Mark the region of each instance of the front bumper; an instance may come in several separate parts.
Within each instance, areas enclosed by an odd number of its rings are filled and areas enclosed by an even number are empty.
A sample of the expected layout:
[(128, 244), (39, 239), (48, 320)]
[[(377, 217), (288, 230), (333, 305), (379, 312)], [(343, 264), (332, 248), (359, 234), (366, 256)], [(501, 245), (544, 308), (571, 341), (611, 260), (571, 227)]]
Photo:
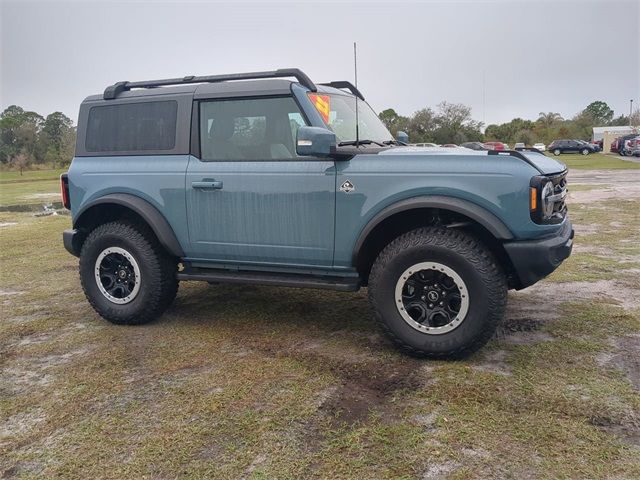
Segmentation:
[(516, 280), (515, 285), (516, 289), (522, 289), (534, 284), (554, 271), (571, 253), (573, 244), (574, 231), (568, 217), (563, 226), (556, 235), (539, 240), (519, 241), (505, 243), (504, 247), (510, 259), (515, 271)]
[(80, 230), (74, 229), (70, 229), (63, 232), (63, 243), (66, 250), (74, 256), (79, 257), (82, 244), (86, 235)]

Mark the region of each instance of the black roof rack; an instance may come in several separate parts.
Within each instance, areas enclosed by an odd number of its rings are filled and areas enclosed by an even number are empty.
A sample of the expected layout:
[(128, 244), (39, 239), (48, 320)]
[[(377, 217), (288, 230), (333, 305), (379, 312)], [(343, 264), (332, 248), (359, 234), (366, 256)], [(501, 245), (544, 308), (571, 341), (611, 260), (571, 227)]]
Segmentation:
[(327, 86), (339, 89), (345, 88), (351, 91), (351, 93), (355, 95), (359, 98), (364, 101), (364, 98), (362, 94), (351, 82), (347, 81), (332, 81), (334, 82), (322, 83), (319, 85)]
[(208, 76), (187, 76), (180, 78), (133, 82), (126, 81), (118, 82), (107, 87), (104, 92), (103, 97), (105, 100), (114, 99), (121, 93), (136, 88), (150, 88), (173, 85), (181, 85), (199, 83), (214, 83), (227, 81), (289, 77), (294, 77), (304, 86), (313, 92), (317, 91), (317, 87), (306, 74), (299, 69), (294, 68), (269, 71), (229, 74)]

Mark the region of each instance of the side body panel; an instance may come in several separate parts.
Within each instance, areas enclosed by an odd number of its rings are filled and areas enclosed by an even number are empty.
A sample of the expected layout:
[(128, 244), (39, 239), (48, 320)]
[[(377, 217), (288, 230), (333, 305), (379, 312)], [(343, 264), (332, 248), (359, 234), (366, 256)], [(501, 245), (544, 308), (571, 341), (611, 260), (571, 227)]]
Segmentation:
[[(531, 221), (529, 213), (529, 178), (540, 173), (536, 169), (519, 159), (505, 156), (465, 155), (394, 155), (391, 150), (377, 155), (357, 155), (349, 161), (336, 162), (336, 236), (334, 266), (340, 268), (351, 268), (355, 245), (360, 234), (379, 212), (398, 202), (415, 197), (433, 196), (458, 198), (478, 205), (502, 221), (512, 234), (514, 239), (532, 239), (551, 234), (559, 229), (559, 225), (537, 225)], [(339, 188), (347, 179), (354, 185), (355, 189), (347, 194)]]
[(153, 205), (165, 218), (172, 228), (182, 248), (186, 252), (189, 244), (186, 217), (185, 192), (185, 178), (189, 155), (137, 155), (135, 156), (85, 157), (75, 157), (68, 172), (69, 186), (73, 220), (75, 221), (79, 212), (92, 201), (106, 195), (114, 193), (126, 193), (139, 197)]

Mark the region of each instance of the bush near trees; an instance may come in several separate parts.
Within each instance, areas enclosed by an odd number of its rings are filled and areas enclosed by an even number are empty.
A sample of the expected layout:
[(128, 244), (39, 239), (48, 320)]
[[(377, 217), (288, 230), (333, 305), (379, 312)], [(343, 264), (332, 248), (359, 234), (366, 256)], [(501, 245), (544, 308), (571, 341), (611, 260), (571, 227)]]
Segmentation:
[(13, 166), (21, 171), (33, 165), (48, 165), (54, 168), (68, 164), (71, 160), (74, 153), (76, 133), (72, 120), (61, 112), (54, 112), (44, 117), (35, 112), (27, 111), (16, 105), (11, 105), (0, 114), (0, 165), (6, 165)]
[(592, 136), (592, 128), (598, 126), (613, 126), (640, 125), (640, 109), (636, 109), (630, 117), (624, 114), (614, 117), (614, 112), (604, 101), (594, 101), (570, 119), (565, 119), (557, 112), (541, 112), (536, 120), (526, 120), (518, 117), (504, 124), (489, 124), (482, 133), (483, 124), (472, 119), (470, 108), (460, 104), (440, 103), (435, 111), (428, 107), (417, 111), (411, 117), (400, 116), (394, 109), (387, 109), (381, 112), (379, 117), (395, 137), (398, 130), (408, 133), (411, 143), (431, 142), (440, 144), (451, 143), (459, 144), (468, 141), (502, 141), (511, 145), (520, 142), (530, 145), (540, 141), (546, 145), (557, 139), (568, 138), (590, 140)]

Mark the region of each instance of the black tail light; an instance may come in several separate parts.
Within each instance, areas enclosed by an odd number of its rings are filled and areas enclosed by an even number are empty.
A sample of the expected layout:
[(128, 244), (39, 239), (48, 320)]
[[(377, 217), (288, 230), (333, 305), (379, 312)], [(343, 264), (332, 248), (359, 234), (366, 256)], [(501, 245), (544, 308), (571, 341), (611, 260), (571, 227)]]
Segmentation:
[(69, 189), (68, 176), (65, 172), (65, 174), (61, 174), (60, 179), (60, 183), (62, 202), (65, 209), (70, 209), (70, 202)]

